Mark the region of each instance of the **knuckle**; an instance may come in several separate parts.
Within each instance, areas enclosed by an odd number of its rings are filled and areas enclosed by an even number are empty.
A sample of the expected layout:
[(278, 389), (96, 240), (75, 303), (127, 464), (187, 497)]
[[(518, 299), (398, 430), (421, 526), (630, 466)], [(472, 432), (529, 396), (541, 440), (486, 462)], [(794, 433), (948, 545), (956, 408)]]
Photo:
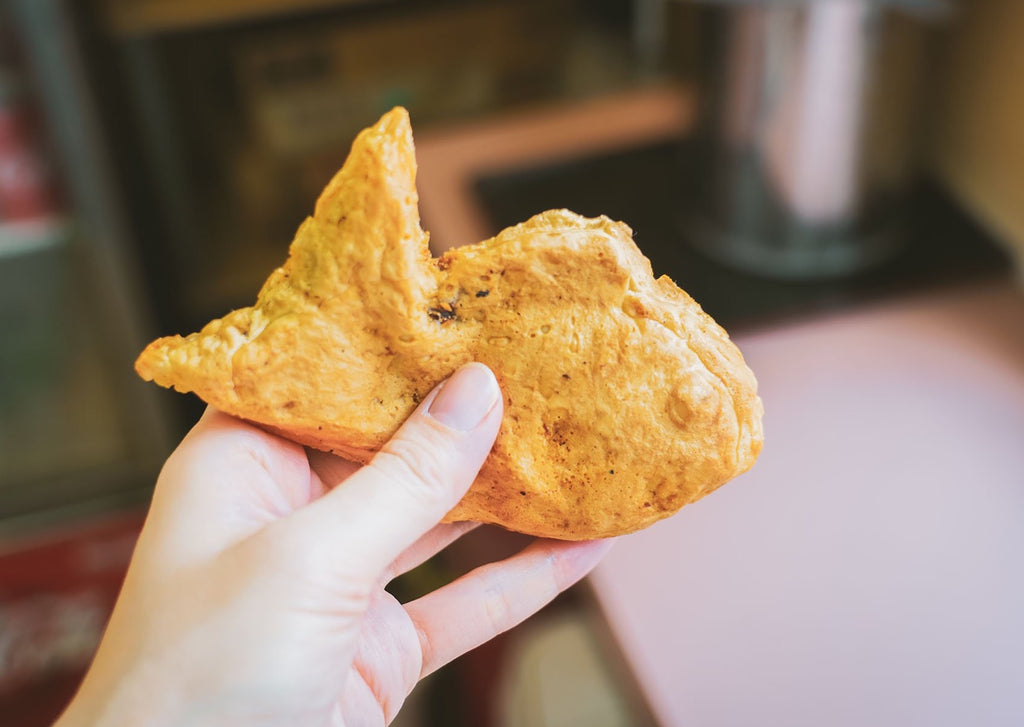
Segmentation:
[(486, 619), (491, 633), (497, 634), (506, 631), (516, 623), (515, 613), (507, 591), (502, 587), (492, 584), (484, 589), (482, 600), (483, 613)]
[(547, 553), (545, 560), (546, 570), (549, 580), (546, 587), (553, 597), (570, 587), (579, 580), (580, 576), (577, 569), (569, 558), (561, 557), (556, 553)]
[(399, 438), (391, 441), (377, 454), (375, 464), (383, 470), (387, 476), (405, 485), (411, 494), (419, 500), (432, 503), (449, 500), (452, 488), (447, 459), (443, 447), (435, 446), (421, 439)]

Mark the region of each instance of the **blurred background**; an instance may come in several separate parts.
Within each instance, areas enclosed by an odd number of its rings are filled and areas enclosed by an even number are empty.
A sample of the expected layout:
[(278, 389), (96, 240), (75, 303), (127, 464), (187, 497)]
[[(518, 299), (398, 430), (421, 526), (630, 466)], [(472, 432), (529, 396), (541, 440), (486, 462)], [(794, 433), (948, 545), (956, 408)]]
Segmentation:
[[(753, 472), (768, 509), (809, 499), (789, 485), (811, 481), (803, 459), (834, 387), (868, 394), (864, 361), (843, 351), (844, 339), (885, 357), (912, 330), (921, 344), (907, 349), (907, 365), (870, 370), (902, 392), (923, 372), (947, 372), (913, 400), (847, 418), (860, 429), (828, 456), (826, 475), (855, 455), (869, 481), (942, 486), (942, 474), (914, 468), (966, 439), (961, 426), (984, 434), (988, 510), (969, 521), (978, 533), (1003, 533), (975, 554), (996, 570), (974, 590), (996, 600), (992, 651), (968, 651), (947, 674), (920, 674), (919, 693), (891, 682), (895, 697), (856, 689), (905, 632), (906, 620), (872, 629), (880, 645), (848, 663), (840, 698), (889, 711), (795, 712), (786, 697), (838, 654), (809, 649), (771, 699), (731, 700), (726, 683), (741, 691), (780, 658), (743, 656), (712, 670), (704, 656), (744, 650), (728, 633), (660, 654), (635, 618), (663, 634), (703, 620), (691, 588), (714, 589), (730, 565), (708, 553), (703, 565), (680, 561), (680, 549), (714, 551), (743, 518), (721, 499), (721, 526), (696, 543), (682, 540), (719, 516), (702, 503), (649, 536), (632, 538), (594, 581), (570, 592), (534, 622), (436, 674), (418, 691), (398, 720), (401, 725), (892, 724), (925, 723), (1020, 724), (1021, 703), (995, 686), (976, 692), (955, 676), (998, 663), (1004, 680), (1021, 672), (1003, 657), (1024, 644), (1017, 617), (1024, 595), (992, 584), (1020, 578), (1002, 570), (1021, 543), (1016, 522), (991, 521), (992, 513), (1024, 513), (1016, 449), (1024, 406), (1024, 315), (1014, 273), (1024, 247), (1024, 8), (1018, 0), (793, 0), (789, 2), (649, 0), (2, 0), (0, 9), (0, 722), (11, 727), (47, 725), (69, 699), (102, 632), (162, 461), (201, 411), (201, 402), (141, 383), (131, 369), (136, 354), (154, 336), (193, 331), (229, 310), (250, 304), (359, 130), (398, 103), (411, 112), (419, 156), (422, 214), (435, 251), (477, 241), (546, 208), (562, 206), (627, 221), (658, 274), (669, 274), (752, 351), (768, 408), (766, 461)], [(487, 530), (395, 584), (411, 596), (521, 544), (514, 536)], [(874, 609), (834, 612), (820, 590), (788, 591), (783, 578), (772, 604), (814, 600), (852, 642)], [(940, 408), (927, 419), (945, 426), (927, 435), (899, 415), (980, 382), (1001, 382), (958, 409)], [(816, 511), (849, 537), (841, 553), (868, 591), (880, 586), (836, 500)], [(734, 618), (778, 638), (738, 575), (722, 602), (753, 604)], [(948, 532), (946, 519), (917, 520), (918, 500), (907, 499), (908, 515), (884, 533)], [(957, 571), (941, 573), (950, 591), (908, 591), (912, 609), (927, 609), (959, 592)], [(787, 521), (801, 551), (821, 549), (823, 535), (809, 517)], [(823, 374), (821, 391), (786, 410), (786, 382)], [(931, 568), (950, 541), (939, 538), (898, 567)], [(894, 440), (913, 443), (887, 459), (861, 455)], [(926, 650), (899, 651), (907, 668), (929, 661)], [(719, 679), (690, 693), (694, 671)], [(735, 708), (705, 709), (697, 690)], [(938, 645), (939, 626), (912, 643)], [(758, 548), (737, 533), (736, 552)], [(623, 587), (623, 573), (650, 575)]]

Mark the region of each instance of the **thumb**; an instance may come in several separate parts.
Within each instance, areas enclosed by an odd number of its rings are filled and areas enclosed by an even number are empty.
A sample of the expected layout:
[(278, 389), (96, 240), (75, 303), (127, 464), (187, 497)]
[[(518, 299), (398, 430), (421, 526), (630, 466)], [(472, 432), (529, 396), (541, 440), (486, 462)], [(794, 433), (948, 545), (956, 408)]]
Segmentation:
[(375, 582), (388, 565), (440, 520), (458, 502), (471, 485), (490, 450), (499, 429), (503, 410), (500, 390), (492, 372), (482, 364), (470, 362), (433, 390), (393, 437), (369, 463), (323, 497), (294, 514), (296, 525), (316, 540), (316, 545), (335, 565), (344, 567), (349, 575)]

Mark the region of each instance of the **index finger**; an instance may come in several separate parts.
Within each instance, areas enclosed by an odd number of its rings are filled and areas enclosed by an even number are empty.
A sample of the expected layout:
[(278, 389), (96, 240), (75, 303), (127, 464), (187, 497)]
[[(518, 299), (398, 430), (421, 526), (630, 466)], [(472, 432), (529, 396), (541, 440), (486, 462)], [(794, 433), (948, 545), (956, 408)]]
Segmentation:
[(422, 654), (422, 678), (456, 658), (520, 623), (546, 605), (560, 593), (584, 577), (612, 547), (613, 540), (575, 542), (538, 540), (511, 558), (482, 566), (449, 584), (406, 605), (406, 610), (419, 635)]

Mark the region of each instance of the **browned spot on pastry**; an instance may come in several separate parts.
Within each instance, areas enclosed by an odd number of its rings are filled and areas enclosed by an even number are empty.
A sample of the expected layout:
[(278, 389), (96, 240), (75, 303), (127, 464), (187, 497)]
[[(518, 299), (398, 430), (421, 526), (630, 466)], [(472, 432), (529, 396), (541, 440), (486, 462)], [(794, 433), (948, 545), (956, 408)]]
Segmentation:
[(441, 303), (436, 306), (428, 308), (428, 314), (430, 318), (441, 323), (445, 323), (456, 318), (456, 313), (454, 307), (448, 303)]
[(670, 420), (677, 426), (684, 429), (687, 425), (691, 416), (691, 408), (689, 403), (686, 398), (677, 395), (674, 393), (667, 398), (666, 409)]

